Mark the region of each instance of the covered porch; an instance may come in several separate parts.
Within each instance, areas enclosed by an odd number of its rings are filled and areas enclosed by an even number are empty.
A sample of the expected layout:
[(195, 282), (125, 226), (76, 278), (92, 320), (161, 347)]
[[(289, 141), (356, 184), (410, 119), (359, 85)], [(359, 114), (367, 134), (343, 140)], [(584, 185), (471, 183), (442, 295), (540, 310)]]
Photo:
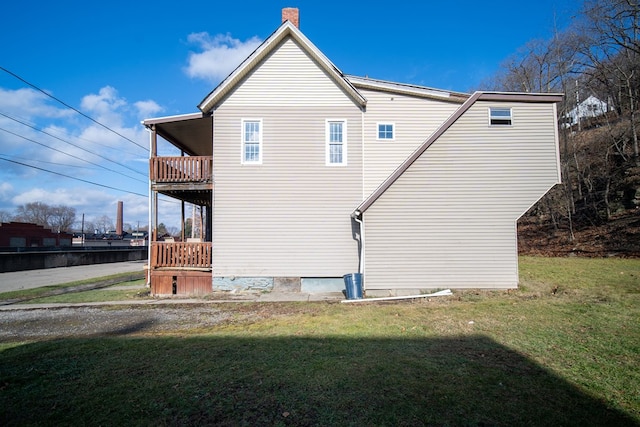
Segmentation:
[[(143, 122), (151, 134), (149, 171), (150, 185), (150, 222), (151, 226), (149, 256), (149, 281), (152, 295), (204, 295), (212, 292), (212, 213), (213, 191), (212, 118), (197, 112), (197, 114), (150, 119)], [(175, 214), (173, 206), (180, 212), (180, 235), (159, 235), (160, 214)], [(158, 156), (158, 136), (180, 151), (180, 156)], [(163, 212), (160, 212), (160, 196), (163, 200)], [(185, 231), (190, 220), (191, 232)], [(186, 212), (189, 208), (192, 213), (190, 217)]]

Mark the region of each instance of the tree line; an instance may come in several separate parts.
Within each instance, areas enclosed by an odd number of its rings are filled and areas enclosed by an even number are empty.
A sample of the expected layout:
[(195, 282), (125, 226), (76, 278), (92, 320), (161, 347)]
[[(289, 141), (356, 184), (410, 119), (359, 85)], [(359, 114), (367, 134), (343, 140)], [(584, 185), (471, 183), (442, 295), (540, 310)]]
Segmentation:
[[(63, 205), (51, 205), (41, 202), (31, 202), (17, 207), (14, 213), (4, 211), (0, 211), (0, 222), (6, 222), (13, 221), (37, 224), (56, 232), (65, 232), (70, 233), (83, 231), (88, 234), (97, 233), (104, 234), (115, 229), (114, 221), (108, 215), (102, 215), (91, 220), (79, 221), (77, 217), (75, 208)], [(132, 228), (130, 224), (123, 224), (123, 231), (131, 232)]]
[[(558, 105), (558, 113), (562, 183), (547, 194), (527, 215), (543, 223), (567, 230), (572, 240), (574, 228), (601, 224), (610, 220), (615, 214), (640, 207), (640, 152), (638, 138), (638, 104), (640, 100), (640, 6), (638, 0), (585, 0), (580, 12), (566, 29), (558, 30), (548, 39), (531, 41), (503, 63), (498, 74), (483, 84), (487, 89), (524, 92), (559, 92), (565, 94), (564, 101)], [(569, 119), (571, 111), (590, 96), (597, 98), (607, 110), (573, 124)]]

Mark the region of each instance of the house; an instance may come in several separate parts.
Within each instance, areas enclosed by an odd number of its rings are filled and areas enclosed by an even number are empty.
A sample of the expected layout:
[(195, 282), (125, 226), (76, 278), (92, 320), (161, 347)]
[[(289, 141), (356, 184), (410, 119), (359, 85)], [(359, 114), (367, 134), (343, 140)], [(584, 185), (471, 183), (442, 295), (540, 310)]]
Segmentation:
[(584, 120), (599, 117), (612, 110), (612, 106), (592, 95), (590, 95), (565, 115), (565, 126), (570, 127), (580, 123)]
[[(518, 282), (516, 221), (560, 179), (556, 106), (563, 96), (556, 94), (478, 92), (467, 94), (343, 74), (299, 29), (297, 9), (283, 9), (283, 23), (198, 105), (199, 113), (144, 120), (150, 134), (151, 220), (150, 282), (153, 294), (209, 293), (214, 289), (276, 289), (315, 292), (344, 289), (342, 275), (361, 271), (367, 292), (397, 293), (434, 288), (515, 288)], [(200, 207), (204, 232), (198, 241), (159, 242), (157, 236), (159, 194), (181, 201), (183, 219), (186, 203)], [(158, 137), (181, 149), (182, 157), (157, 157)]]

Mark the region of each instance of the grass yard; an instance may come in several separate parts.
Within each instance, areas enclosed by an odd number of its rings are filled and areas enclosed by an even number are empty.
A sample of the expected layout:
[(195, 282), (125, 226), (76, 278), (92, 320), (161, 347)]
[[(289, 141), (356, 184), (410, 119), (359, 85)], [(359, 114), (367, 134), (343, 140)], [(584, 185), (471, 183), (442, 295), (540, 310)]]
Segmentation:
[(640, 260), (522, 257), (520, 266), (521, 288), (513, 291), (455, 291), (453, 296), (424, 300), (362, 304), (316, 303), (244, 303), (211, 305), (211, 310), (224, 310), (235, 315), (217, 327), (177, 333), (145, 333), (143, 329), (131, 335), (43, 341), (0, 343), (0, 419), (4, 425), (75, 425), (368, 426), (585, 426), (640, 426)]

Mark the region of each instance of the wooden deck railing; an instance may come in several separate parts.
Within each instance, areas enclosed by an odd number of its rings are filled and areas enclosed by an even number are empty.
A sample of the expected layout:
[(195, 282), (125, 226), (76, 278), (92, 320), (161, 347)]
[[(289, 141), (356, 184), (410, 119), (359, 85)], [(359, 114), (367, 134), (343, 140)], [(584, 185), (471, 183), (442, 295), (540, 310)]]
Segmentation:
[(171, 268), (212, 268), (212, 242), (197, 243), (175, 242), (177, 243), (151, 242), (151, 267), (154, 268), (166, 267)]
[(150, 159), (150, 176), (152, 181), (157, 182), (171, 183), (190, 182), (206, 182), (211, 180), (213, 167), (212, 160), (212, 156), (182, 156), (180, 157), (154, 157)]

